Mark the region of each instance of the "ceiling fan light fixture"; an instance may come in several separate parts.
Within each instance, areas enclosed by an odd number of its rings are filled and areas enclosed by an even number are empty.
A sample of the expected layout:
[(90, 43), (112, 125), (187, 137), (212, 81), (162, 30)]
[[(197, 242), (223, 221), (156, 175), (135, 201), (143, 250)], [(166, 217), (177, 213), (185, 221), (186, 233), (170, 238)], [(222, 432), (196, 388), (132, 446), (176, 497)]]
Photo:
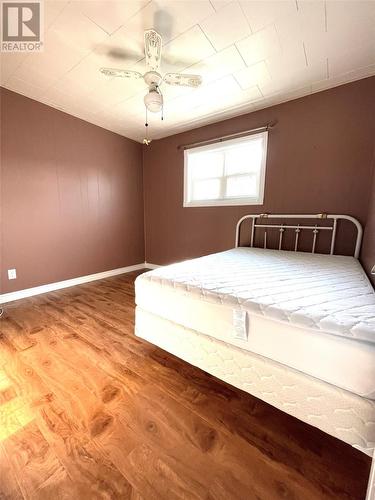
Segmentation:
[(163, 98), (161, 94), (156, 90), (152, 89), (145, 95), (144, 100), (145, 105), (147, 109), (151, 112), (152, 112), (156, 113), (161, 111), (163, 104)]

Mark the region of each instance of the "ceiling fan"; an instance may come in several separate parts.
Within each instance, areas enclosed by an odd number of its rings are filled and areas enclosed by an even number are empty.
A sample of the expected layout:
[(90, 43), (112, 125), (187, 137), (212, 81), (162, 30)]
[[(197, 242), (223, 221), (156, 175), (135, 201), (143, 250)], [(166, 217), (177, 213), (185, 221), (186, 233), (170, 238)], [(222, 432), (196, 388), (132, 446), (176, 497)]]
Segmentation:
[(202, 77), (199, 75), (175, 73), (168, 73), (163, 76), (160, 73), (161, 54), (162, 44), (162, 37), (157, 31), (151, 29), (144, 31), (144, 47), (146, 63), (148, 70), (145, 74), (135, 71), (110, 68), (101, 68), (100, 71), (104, 74), (110, 77), (118, 77), (127, 78), (135, 80), (142, 78), (149, 88), (148, 92), (143, 99), (147, 110), (156, 113), (162, 110), (163, 106), (163, 98), (160, 87), (163, 83), (176, 86), (183, 86), (196, 88), (202, 84)]

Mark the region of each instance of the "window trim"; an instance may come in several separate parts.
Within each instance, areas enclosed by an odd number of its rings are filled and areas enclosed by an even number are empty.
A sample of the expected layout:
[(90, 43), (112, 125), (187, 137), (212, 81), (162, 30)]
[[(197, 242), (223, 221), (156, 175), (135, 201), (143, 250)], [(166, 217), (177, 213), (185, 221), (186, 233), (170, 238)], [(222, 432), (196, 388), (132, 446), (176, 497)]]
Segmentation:
[[(268, 130), (254, 134), (252, 134), (238, 138), (230, 139), (220, 142), (220, 141), (210, 144), (197, 147), (186, 148), (184, 151), (183, 203), (183, 208), (196, 207), (221, 206), (263, 205), (264, 201), (266, 167), (268, 140)], [(248, 142), (250, 137), (252, 138), (263, 137), (264, 143), (263, 153), (261, 161), (261, 166), (259, 174), (260, 179), (259, 190), (259, 195), (255, 197), (245, 197), (223, 198), (211, 200), (198, 200), (188, 201), (189, 180), (188, 177), (188, 155), (192, 150), (197, 151), (210, 151), (224, 149), (228, 146), (237, 143), (239, 144)]]

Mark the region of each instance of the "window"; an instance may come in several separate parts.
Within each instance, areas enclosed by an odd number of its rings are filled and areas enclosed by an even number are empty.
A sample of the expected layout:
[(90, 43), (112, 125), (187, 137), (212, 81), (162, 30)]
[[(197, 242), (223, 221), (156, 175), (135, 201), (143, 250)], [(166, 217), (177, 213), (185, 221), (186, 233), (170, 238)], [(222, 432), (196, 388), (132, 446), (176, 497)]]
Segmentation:
[(267, 147), (267, 131), (257, 134), (185, 150), (184, 167), (184, 207), (262, 204), (264, 196), (264, 187)]

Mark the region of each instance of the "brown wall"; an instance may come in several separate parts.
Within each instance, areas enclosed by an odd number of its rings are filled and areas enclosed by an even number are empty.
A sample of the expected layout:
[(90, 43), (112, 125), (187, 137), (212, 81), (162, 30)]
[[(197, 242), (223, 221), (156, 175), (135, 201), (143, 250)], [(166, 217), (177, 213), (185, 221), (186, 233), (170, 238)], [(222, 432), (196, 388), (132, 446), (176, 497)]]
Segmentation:
[[(142, 146), (137, 143), (32, 100), (1, 88), (1, 207), (2, 211), (1, 266), (2, 293), (13, 291), (39, 285), (144, 262), (143, 192), (142, 181)], [(10, 268), (17, 268), (17, 280), (8, 281), (6, 270)]]
[[(234, 243), (234, 229), (237, 219), (247, 213), (271, 212), (278, 213), (312, 213), (325, 212), (351, 214), (365, 224), (367, 218), (375, 132), (375, 114), (374, 109), (375, 77), (373, 77), (259, 111), (156, 141), (144, 149), (144, 185), (146, 241), (146, 261), (161, 264), (231, 248)], [(276, 119), (278, 123), (269, 136), (264, 206), (183, 208), (183, 152), (176, 146), (261, 126)]]
[[(375, 275), (370, 274), (371, 269), (375, 264), (375, 146), (374, 148), (373, 171), (373, 179), (370, 197), (370, 201), (368, 211), (367, 221), (365, 229), (362, 250), (361, 259), (364, 267), (371, 279), (373, 284), (375, 285)], [(374, 140), (375, 143), (375, 137)]]

